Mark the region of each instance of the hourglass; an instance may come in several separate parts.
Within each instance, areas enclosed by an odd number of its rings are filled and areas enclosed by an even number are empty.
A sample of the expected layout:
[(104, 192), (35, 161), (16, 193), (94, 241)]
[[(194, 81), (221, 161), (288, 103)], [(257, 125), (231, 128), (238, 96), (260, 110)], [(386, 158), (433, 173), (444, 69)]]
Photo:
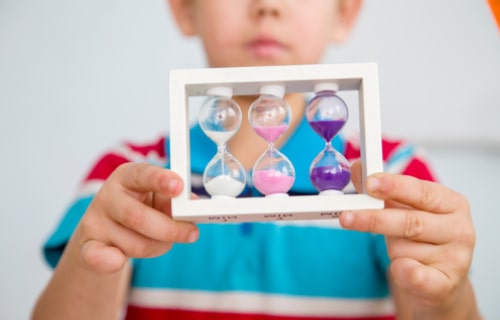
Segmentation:
[(253, 167), (252, 176), (253, 184), (258, 191), (267, 196), (274, 195), (286, 195), (293, 185), (295, 178), (295, 173), (294, 168), (290, 160), (275, 147), (274, 143), (286, 130), (290, 124), (291, 116), (291, 110), (287, 102), (283, 99), (285, 87), (281, 85), (268, 85), (260, 88), (260, 97), (252, 103), (248, 115), (249, 122), (254, 131), (267, 142), (268, 146), (264, 153), (260, 156)]
[(315, 95), (308, 105), (306, 111), (306, 116), (309, 123), (313, 129), (325, 142), (325, 147), (316, 157), (313, 161), (310, 168), (310, 179), (313, 185), (320, 193), (320, 195), (327, 195), (342, 194), (342, 191), (349, 182), (351, 176), (349, 163), (342, 154), (341, 154), (332, 147), (331, 141), (344, 125), (348, 117), (348, 110), (344, 101), (336, 95), (338, 88), (338, 84), (334, 83), (321, 83), (314, 86)]
[(198, 119), (200, 125), (203, 131), (213, 142), (217, 144), (217, 153), (208, 164), (204, 170), (203, 179), (203, 183), (207, 193), (213, 197), (236, 197), (242, 192), (246, 184), (246, 173), (240, 162), (232, 155), (228, 152), (227, 143), (239, 129), (242, 118), (241, 110), (237, 103), (231, 99), (233, 90), (229, 87), (213, 87), (206, 92), (210, 97), (203, 105), (200, 111)]

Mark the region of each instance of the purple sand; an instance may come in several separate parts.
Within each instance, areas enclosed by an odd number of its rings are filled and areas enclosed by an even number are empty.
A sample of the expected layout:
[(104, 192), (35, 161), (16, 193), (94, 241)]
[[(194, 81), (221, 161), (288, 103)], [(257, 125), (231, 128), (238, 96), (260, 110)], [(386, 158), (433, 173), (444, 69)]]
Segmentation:
[(319, 167), (316, 167), (311, 170), (310, 177), (312, 183), (319, 191), (332, 190), (341, 190), (345, 188), (349, 182), (351, 174), (348, 170), (343, 169), (339, 170), (339, 167), (329, 166), (323, 166)]
[(339, 131), (344, 125), (346, 121), (340, 120), (322, 120), (318, 121), (313, 121), (309, 122), (309, 123), (315, 132), (317, 133), (327, 141), (330, 141)]

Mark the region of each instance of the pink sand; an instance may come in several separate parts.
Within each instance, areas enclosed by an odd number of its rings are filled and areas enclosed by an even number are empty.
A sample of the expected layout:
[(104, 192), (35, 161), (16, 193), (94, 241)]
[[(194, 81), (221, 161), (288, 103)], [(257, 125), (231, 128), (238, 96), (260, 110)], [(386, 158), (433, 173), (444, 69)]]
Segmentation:
[(289, 191), (293, 184), (294, 178), (284, 174), (279, 171), (272, 169), (266, 170), (258, 170), (253, 173), (253, 184), (259, 191), (265, 195), (268, 195), (278, 193), (285, 193)]
[(287, 128), (287, 125), (279, 125), (275, 126), (265, 126), (255, 127), (253, 128), (256, 133), (267, 141), (269, 142), (273, 142), (277, 140), (283, 133)]

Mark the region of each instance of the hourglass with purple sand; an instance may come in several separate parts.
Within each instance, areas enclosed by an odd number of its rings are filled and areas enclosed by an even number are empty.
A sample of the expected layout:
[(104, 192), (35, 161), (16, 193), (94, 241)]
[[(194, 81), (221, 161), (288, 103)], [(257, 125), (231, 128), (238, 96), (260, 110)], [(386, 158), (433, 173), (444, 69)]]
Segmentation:
[(275, 141), (284, 133), (290, 124), (291, 116), (291, 110), (288, 104), (283, 98), (285, 91), (285, 87), (281, 85), (268, 85), (260, 88), (260, 95), (258, 99), (252, 103), (248, 114), (249, 122), (254, 131), (267, 142), (268, 146), (264, 153), (259, 157), (254, 166), (252, 172), (252, 176), (253, 184), (258, 191), (267, 196), (276, 195), (286, 195), (293, 185), (295, 178), (295, 171), (293, 166), (289, 159), (274, 146)]
[(227, 143), (239, 129), (242, 119), (242, 114), (239, 105), (232, 98), (232, 89), (229, 87), (212, 87), (207, 92), (209, 97), (200, 110), (198, 121), (203, 131), (217, 146), (217, 152), (205, 168), (203, 176), (203, 182), (206, 192), (213, 197), (236, 197), (242, 192), (246, 184), (246, 172), (241, 164), (228, 150)]
[(320, 195), (328, 195), (343, 194), (342, 190), (346, 187), (350, 180), (351, 175), (349, 162), (345, 158), (345, 157), (333, 148), (331, 142), (334, 136), (339, 132), (346, 122), (348, 118), (348, 109), (345, 103), (336, 93), (338, 90), (338, 84), (334, 83), (321, 83), (314, 86), (315, 95), (308, 104), (306, 111), (306, 116), (309, 123), (312, 128), (325, 142), (325, 148), (316, 156), (311, 165), (309, 174), (313, 186), (319, 191)]

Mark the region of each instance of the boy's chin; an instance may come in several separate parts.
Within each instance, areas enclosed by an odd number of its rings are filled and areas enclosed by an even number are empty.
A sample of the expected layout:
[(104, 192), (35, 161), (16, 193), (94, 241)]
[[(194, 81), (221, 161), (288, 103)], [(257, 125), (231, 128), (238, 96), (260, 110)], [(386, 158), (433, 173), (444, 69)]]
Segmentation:
[(239, 61), (238, 63), (228, 64), (227, 63), (221, 64), (212, 64), (209, 66), (215, 68), (238, 67), (249, 67), (270, 66), (274, 66), (293, 65), (308, 64), (306, 63), (302, 63), (298, 62), (281, 60), (271, 59), (251, 59), (253, 60), (243, 61)]

